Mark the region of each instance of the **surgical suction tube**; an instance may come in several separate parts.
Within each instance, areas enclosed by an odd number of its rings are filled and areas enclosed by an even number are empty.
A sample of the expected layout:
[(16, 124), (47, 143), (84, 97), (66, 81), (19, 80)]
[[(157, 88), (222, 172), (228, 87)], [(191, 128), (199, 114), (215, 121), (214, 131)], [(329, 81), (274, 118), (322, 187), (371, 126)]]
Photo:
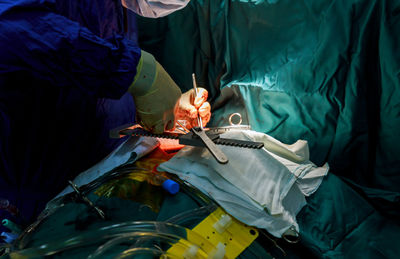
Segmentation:
[[(168, 259), (172, 258), (172, 259), (176, 258), (178, 259), (182, 258), (182, 256), (178, 256), (170, 253), (164, 253), (164, 252), (157, 249), (151, 248), (132, 248), (126, 250), (117, 256), (115, 259), (119, 259), (130, 258), (135, 255), (147, 255), (158, 256), (162, 259)], [(206, 258), (208, 257), (203, 257)]]
[(118, 237), (124, 234), (131, 233), (153, 233), (156, 235), (165, 236), (173, 238), (186, 240), (188, 235), (195, 237), (195, 240), (201, 240), (201, 242), (205, 248), (214, 248), (214, 246), (208, 241), (195, 232), (191, 230), (174, 224), (162, 222), (150, 221), (136, 221), (132, 222), (127, 222), (113, 225), (85, 232), (81, 234), (65, 238), (57, 241), (44, 244), (37, 247), (24, 249), (25, 250), (14, 251), (10, 254), (11, 258), (20, 258), (19, 256), (29, 257), (48, 256), (73, 248), (90, 245), (97, 243), (100, 241)]
[(184, 180), (182, 180), (178, 177), (176, 176), (172, 176), (171, 179), (180, 184), (182, 190), (187, 194), (200, 205), (205, 206), (212, 204), (217, 204), (214, 200), (207, 196), (194, 186), (192, 185), (188, 182)]
[(149, 169), (137, 167), (135, 166), (128, 166), (124, 167), (118, 167), (104, 174), (104, 175), (97, 179), (84, 186), (80, 187), (80, 190), (86, 195), (92, 191), (99, 187), (103, 184), (111, 180), (124, 175), (136, 172), (147, 171), (151, 172), (150, 171)]
[[(168, 248), (173, 245), (180, 248), (179, 251), (190, 251), (191, 247), (195, 248), (196, 255), (206, 258), (208, 254), (202, 249), (201, 245), (192, 243), (188, 240), (169, 235), (158, 233), (151, 233), (136, 232), (124, 234), (111, 240), (107, 242), (103, 245), (99, 247), (95, 252), (88, 256), (89, 259), (103, 258), (104, 254), (115, 246), (123, 243), (132, 242), (136, 242), (131, 247), (120, 254), (121, 255), (126, 254), (126, 251), (139, 251), (134, 249), (140, 249), (144, 248), (149, 249), (157, 248), (159, 252), (167, 253), (160, 247), (163, 245), (167, 245)], [(152, 241), (156, 241), (158, 245), (152, 245), (152, 247), (148, 247)], [(143, 242), (137, 242), (138, 241), (145, 241)]]
[[(56, 200), (49, 203), (50, 205), (45, 210), (39, 217), (37, 221), (24, 230), (18, 239), (15, 246), (22, 250), (30, 242), (32, 233), (34, 232), (41, 223), (44, 220), (54, 213), (59, 208), (65, 205), (66, 202), (71, 202), (73, 193), (70, 193)], [(99, 178), (79, 188), (82, 193), (86, 195), (108, 181), (120, 176), (127, 174), (136, 172), (141, 173), (140, 171), (151, 171), (145, 168), (141, 168), (131, 165), (124, 165), (113, 169), (105, 174)], [(193, 186), (177, 177), (172, 177), (173, 180), (179, 183), (184, 191), (200, 204), (203, 205), (215, 204), (215, 202), (206, 196)]]
[(191, 210), (187, 211), (185, 211), (170, 218), (166, 221), (166, 222), (174, 224), (181, 225), (185, 223), (190, 220), (197, 219), (203, 219), (217, 209), (219, 207), (215, 204), (210, 204), (212, 205), (205, 206)]
[[(140, 234), (135, 232), (136, 233), (130, 233), (124, 234), (109, 241), (100, 247), (92, 254), (87, 258), (94, 259), (100, 257), (106, 251), (116, 245), (123, 242), (130, 241), (136, 241), (133, 247), (141, 247), (140, 243), (147, 242), (149, 237), (153, 237), (153, 234), (148, 233), (144, 234)], [(207, 216), (214, 211), (218, 206), (214, 204), (206, 206), (183, 212), (172, 217), (167, 220), (166, 222), (178, 225), (185, 223), (191, 220), (202, 219)], [(173, 238), (165, 236), (155, 235), (159, 238), (163, 238), (163, 241), (171, 241), (170, 244), (175, 243), (180, 240), (174, 240)], [(186, 249), (188, 249), (192, 246), (199, 246), (199, 244), (195, 244), (191, 243), (187, 240), (184, 241), (189, 243)]]
[[(44, 220), (50, 216), (61, 207), (63, 207), (67, 202), (71, 202), (75, 194), (74, 191), (63, 196), (49, 202), (47, 206), (43, 212), (39, 215), (38, 219), (23, 231), (17, 240), (15, 247), (21, 249), (25, 248), (31, 239), (31, 235)], [(149, 169), (140, 168), (135, 166), (129, 165), (130, 166), (124, 165), (115, 168), (106, 173), (102, 176), (87, 184), (80, 187), (79, 188), (82, 194), (86, 196), (92, 191), (108, 181), (120, 176), (130, 173), (143, 171)]]
[[(134, 232), (135, 233), (130, 233), (124, 234), (113, 239), (98, 247), (96, 251), (87, 258), (93, 259), (97, 258), (103, 254), (106, 251), (115, 245), (127, 241), (136, 241), (133, 247), (137, 248), (143, 241), (147, 242), (149, 237), (153, 237), (153, 234), (150, 233), (142, 234)], [(189, 221), (192, 220), (202, 219), (214, 211), (218, 206), (214, 204), (206, 206), (183, 212), (172, 217), (167, 220), (166, 222), (178, 225), (180, 225)], [(170, 241), (175, 241), (169, 244), (171, 244), (180, 240), (173, 240), (171, 237), (156, 235), (156, 237), (161, 238), (165, 241), (165, 240)], [(190, 243), (188, 245), (192, 245), (199, 246), (199, 244), (192, 244), (187, 240), (185, 241)], [(191, 248), (188, 246), (187, 249)]]

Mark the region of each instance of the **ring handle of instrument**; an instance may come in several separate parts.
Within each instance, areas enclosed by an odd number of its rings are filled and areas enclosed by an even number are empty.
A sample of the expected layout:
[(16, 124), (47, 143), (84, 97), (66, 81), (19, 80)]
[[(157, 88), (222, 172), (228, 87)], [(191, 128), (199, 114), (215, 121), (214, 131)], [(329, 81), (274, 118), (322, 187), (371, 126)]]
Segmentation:
[[(232, 113), (229, 117), (229, 124), (232, 126), (237, 126), (241, 125), (242, 121), (242, 117), (240, 113)], [(233, 117), (234, 117), (237, 116), (239, 117), (239, 122), (235, 124), (235, 123), (232, 122)]]

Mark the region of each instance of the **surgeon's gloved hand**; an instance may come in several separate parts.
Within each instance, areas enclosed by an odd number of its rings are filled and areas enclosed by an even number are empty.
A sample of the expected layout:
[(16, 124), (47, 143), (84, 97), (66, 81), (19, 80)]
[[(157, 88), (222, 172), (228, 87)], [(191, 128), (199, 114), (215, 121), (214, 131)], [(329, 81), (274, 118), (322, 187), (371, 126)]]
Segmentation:
[(194, 88), (184, 93), (181, 98), (179, 104), (176, 114), (176, 118), (179, 120), (186, 120), (186, 128), (190, 129), (191, 127), (198, 126), (197, 116), (201, 116), (203, 127), (208, 123), (211, 117), (211, 106), (207, 101), (208, 95), (208, 91), (203, 88), (198, 88), (198, 92), (197, 97)]
[(157, 134), (162, 133), (166, 130), (172, 130), (175, 126), (175, 114), (178, 109), (179, 100), (182, 94), (180, 89), (164, 69), (155, 59), (151, 54), (144, 51), (141, 52), (142, 55), (137, 68), (137, 74), (133, 82), (128, 91), (131, 93), (134, 99), (137, 111), (138, 121), (145, 129)]

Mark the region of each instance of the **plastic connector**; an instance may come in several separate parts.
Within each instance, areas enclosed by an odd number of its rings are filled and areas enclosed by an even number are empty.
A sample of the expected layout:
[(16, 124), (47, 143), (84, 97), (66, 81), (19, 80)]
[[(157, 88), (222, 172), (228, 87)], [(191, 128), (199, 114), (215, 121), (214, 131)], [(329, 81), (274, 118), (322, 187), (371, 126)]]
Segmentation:
[(199, 248), (199, 247), (195, 245), (191, 245), (185, 252), (183, 255), (183, 258), (188, 259), (192, 259), (197, 258), (196, 256), (198, 252)]
[(11, 220), (7, 219), (3, 219), (2, 221), (2, 225), (7, 228), (13, 233), (19, 234), (21, 232), (21, 228), (13, 222)]
[(224, 232), (229, 226), (232, 222), (232, 218), (227, 214), (223, 214), (220, 219), (220, 220), (217, 221), (213, 226), (217, 231), (220, 234)]
[(8, 243), (12, 243), (15, 239), (17, 239), (19, 235), (14, 233), (6, 232), (2, 232), (0, 235), (4, 242)]
[(178, 183), (170, 179), (166, 179), (162, 184), (162, 187), (169, 193), (174, 195), (174, 194), (178, 193), (180, 188)]
[(207, 257), (210, 259), (223, 259), (225, 256), (226, 252), (225, 245), (221, 243), (218, 243), (215, 250)]

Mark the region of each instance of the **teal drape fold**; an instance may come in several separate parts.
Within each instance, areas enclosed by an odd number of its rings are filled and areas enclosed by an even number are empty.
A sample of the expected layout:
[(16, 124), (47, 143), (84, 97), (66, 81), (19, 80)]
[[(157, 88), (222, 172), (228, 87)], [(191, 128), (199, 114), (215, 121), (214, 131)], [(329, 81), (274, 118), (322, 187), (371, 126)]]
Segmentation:
[(162, 19), (139, 18), (139, 40), (142, 48), (153, 53), (182, 88), (186, 90), (191, 88), (191, 74), (195, 71), (200, 85), (210, 90), (213, 113), (211, 125), (228, 125), (227, 117), (233, 112), (241, 112), (245, 121), (255, 130), (267, 133), (286, 143), (291, 143), (298, 139), (305, 139), (310, 143), (311, 158), (318, 166), (328, 161), (333, 173), (346, 177), (364, 186), (400, 192), (400, 99), (400, 0), (303, 0), (227, 1), (193, 0), (186, 8)]
[(303, 245), (320, 257), (326, 258), (353, 257), (377, 258), (381, 257), (394, 258), (398, 251), (400, 201), (400, 0), (280, 0), (236, 1), (192, 0), (188, 7), (165, 18), (155, 20), (138, 18), (139, 42), (142, 48), (154, 53), (183, 90), (191, 89), (191, 73), (195, 72), (200, 85), (209, 90), (213, 109), (211, 126), (227, 126), (230, 113), (241, 112), (244, 122), (254, 129), (269, 134), (287, 144), (303, 139), (309, 141), (311, 160), (318, 165), (328, 162), (330, 166), (330, 175), (315, 194), (308, 200), (308, 204), (298, 216)]

